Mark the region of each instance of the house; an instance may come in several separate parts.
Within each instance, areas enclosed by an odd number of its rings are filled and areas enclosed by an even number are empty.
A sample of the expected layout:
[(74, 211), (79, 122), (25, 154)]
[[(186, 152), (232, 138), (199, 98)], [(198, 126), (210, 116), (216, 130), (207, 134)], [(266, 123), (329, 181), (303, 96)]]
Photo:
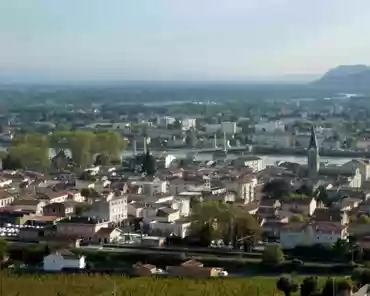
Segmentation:
[(203, 278), (207, 278), (218, 277), (224, 270), (221, 268), (209, 267), (205, 267), (202, 263), (195, 260), (190, 260), (185, 262), (178, 266), (168, 266), (167, 265), (166, 270), (169, 276), (182, 277), (199, 279)]
[(62, 250), (46, 256), (45, 256), (43, 260), (43, 270), (46, 271), (61, 271), (67, 269), (82, 269), (86, 268), (86, 260), (85, 256), (78, 256), (67, 250)]
[(206, 181), (201, 178), (196, 178), (189, 180), (185, 180), (182, 178), (177, 177), (169, 180), (168, 187), (169, 193), (173, 195), (177, 195), (183, 192), (193, 191), (199, 188), (203, 188), (206, 183)]
[(225, 177), (221, 178), (221, 181), (228, 191), (232, 191), (236, 193), (236, 198), (240, 200), (244, 201), (244, 203), (249, 203), (254, 201), (255, 197), (255, 188), (257, 184), (257, 180), (256, 178), (245, 175), (246, 176), (236, 177), (237, 178)]
[(145, 203), (139, 202), (132, 202), (127, 204), (127, 215), (131, 217), (139, 218), (143, 217), (143, 210), (145, 207)]
[(156, 220), (168, 223), (173, 222), (179, 219), (180, 219), (180, 211), (178, 210), (166, 207), (162, 207), (158, 209), (155, 219), (157, 219)]
[(253, 172), (258, 172), (263, 170), (267, 167), (266, 166), (263, 159), (259, 157), (255, 156), (243, 156), (245, 157), (240, 157), (234, 160), (233, 163), (236, 166), (243, 166), (251, 168)]
[(6, 207), (10, 205), (14, 200), (14, 195), (9, 193), (9, 192), (3, 190), (1, 191), (0, 192), (0, 207)]
[(308, 245), (321, 244), (330, 245), (335, 243), (339, 239), (347, 239), (348, 235), (348, 231), (347, 226), (343, 225), (339, 223), (331, 222), (296, 222), (283, 225), (280, 231), (280, 243), (283, 249), (291, 249), (301, 245)]
[(107, 220), (115, 223), (119, 223), (126, 219), (127, 219), (127, 196), (121, 195), (119, 196), (115, 196), (110, 199), (102, 199), (91, 204), (91, 207), (86, 213), (82, 214), (86, 217), (95, 217), (99, 219)]
[(93, 241), (99, 244), (102, 243), (106, 243), (104, 244), (115, 242), (118, 240), (121, 234), (121, 232), (119, 229), (112, 227), (102, 227), (104, 228), (100, 228), (95, 234), (93, 238)]
[(339, 209), (325, 208), (317, 208), (313, 213), (311, 219), (314, 222), (332, 222), (339, 223), (342, 225), (347, 225), (349, 222), (349, 217), (347, 211), (343, 211)]
[(170, 222), (160, 221), (154, 220), (156, 221), (151, 221), (149, 224), (149, 230), (151, 234), (155, 235), (159, 235), (167, 237), (174, 235), (178, 237), (184, 238), (189, 235), (190, 230), (191, 222), (185, 221), (180, 221), (182, 220)]
[(78, 237), (85, 241), (89, 242), (92, 241), (95, 235), (101, 228), (105, 228), (110, 227), (110, 222), (106, 220), (99, 219), (88, 217), (73, 217), (69, 216), (68, 218), (60, 220), (56, 225), (57, 229), (57, 235), (59, 236), (74, 237)]
[(182, 217), (186, 217), (190, 215), (190, 198), (183, 196), (177, 196), (172, 203), (172, 208), (180, 211), (180, 216)]
[(355, 173), (358, 168), (359, 170), (362, 178), (362, 182), (364, 182), (370, 179), (370, 165), (368, 161), (369, 160), (358, 159), (354, 159), (346, 163), (341, 166), (341, 169), (348, 172)]
[(144, 178), (146, 179), (130, 180), (129, 181), (129, 186), (133, 186), (131, 185), (142, 187), (143, 191), (144, 194), (153, 195), (157, 194), (158, 193), (166, 193), (168, 188), (168, 182), (164, 180), (162, 180), (158, 178)]
[(57, 202), (61, 203), (65, 201), (69, 198), (69, 192), (67, 191), (63, 191), (57, 192), (50, 190), (44, 190), (43, 192), (39, 192), (37, 193), (38, 197), (38, 199), (45, 201), (48, 203), (53, 203)]
[(43, 208), (46, 204), (46, 202), (45, 201), (30, 197), (31, 198), (23, 198), (15, 200), (12, 204), (12, 207), (16, 210), (20, 210), (29, 212), (34, 213), (40, 216), (43, 212)]
[(357, 198), (351, 197), (346, 196), (346, 197), (341, 198), (339, 201), (335, 202), (333, 206), (342, 210), (343, 211), (350, 211), (354, 209), (359, 207), (363, 200), (361, 198)]
[(65, 202), (63, 203), (52, 203), (44, 206), (43, 209), (43, 214), (46, 216), (52, 216), (65, 217), (69, 215), (73, 215), (75, 211), (75, 203), (71, 202)]
[(312, 197), (289, 197), (282, 200), (282, 210), (284, 211), (288, 211), (306, 216), (311, 216), (315, 210), (317, 206), (317, 204), (316, 199)]

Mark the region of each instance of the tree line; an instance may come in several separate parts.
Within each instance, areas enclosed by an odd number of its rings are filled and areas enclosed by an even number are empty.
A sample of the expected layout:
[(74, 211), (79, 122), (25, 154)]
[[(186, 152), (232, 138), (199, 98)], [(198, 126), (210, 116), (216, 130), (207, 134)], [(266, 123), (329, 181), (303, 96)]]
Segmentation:
[[(2, 155), (3, 165), (3, 169), (30, 169), (43, 171), (49, 168), (53, 165), (56, 169), (64, 162), (65, 167), (68, 163), (74, 166), (84, 168), (89, 166), (96, 162), (99, 164), (107, 164), (113, 162), (121, 162), (120, 154), (126, 146), (126, 142), (118, 132), (104, 132), (76, 131), (65, 131), (61, 132), (56, 132), (49, 135), (33, 134), (20, 135), (16, 136), (8, 150)], [(56, 154), (53, 160), (50, 157), (50, 149), (54, 150)]]
[(235, 248), (242, 246), (246, 248), (253, 245), (255, 241), (261, 236), (261, 228), (260, 226), (253, 216), (247, 213), (240, 208), (232, 204), (228, 204), (215, 202), (204, 202), (195, 204), (190, 219), (192, 222), (190, 232), (190, 237), (199, 240), (200, 245), (209, 246), (212, 241), (221, 239), (225, 242), (231, 243), (231, 245)]

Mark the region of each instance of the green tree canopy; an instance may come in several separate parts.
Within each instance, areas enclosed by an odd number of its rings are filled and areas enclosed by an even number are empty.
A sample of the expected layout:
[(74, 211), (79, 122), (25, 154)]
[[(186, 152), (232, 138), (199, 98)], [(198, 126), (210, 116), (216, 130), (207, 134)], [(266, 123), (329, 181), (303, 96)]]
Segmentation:
[(298, 284), (293, 281), (293, 280), (290, 276), (286, 275), (279, 278), (276, 284), (278, 290), (282, 291), (285, 295), (286, 296), (290, 296), (292, 292), (297, 292), (298, 288)]
[(284, 254), (281, 248), (278, 244), (274, 244), (265, 246), (262, 256), (262, 262), (266, 264), (276, 265), (284, 261)]
[(240, 241), (247, 237), (258, 237), (260, 234), (260, 227), (256, 220), (250, 215), (244, 212), (239, 208), (233, 205), (215, 202), (206, 202), (197, 204), (194, 208), (191, 218), (192, 223), (191, 230), (192, 235), (200, 238), (204, 237), (204, 232), (207, 231), (207, 236), (208, 240), (221, 239), (225, 241), (231, 241), (235, 245), (237, 241)]

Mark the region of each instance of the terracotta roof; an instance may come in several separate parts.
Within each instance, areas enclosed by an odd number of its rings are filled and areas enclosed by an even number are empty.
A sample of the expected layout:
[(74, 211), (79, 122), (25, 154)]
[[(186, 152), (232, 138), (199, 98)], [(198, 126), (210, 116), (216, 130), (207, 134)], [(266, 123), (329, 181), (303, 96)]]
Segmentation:
[(338, 209), (318, 208), (316, 208), (312, 216), (312, 220), (318, 222), (318, 221), (337, 222), (341, 222), (343, 217), (344, 213)]
[(39, 204), (40, 202), (40, 200), (34, 199), (16, 199), (18, 200), (14, 200), (12, 204), (15, 206), (35, 206)]
[(190, 260), (189, 260), (185, 262), (182, 263), (181, 266), (192, 267), (202, 267), (204, 266), (203, 263), (200, 262), (193, 259), (192, 259)]

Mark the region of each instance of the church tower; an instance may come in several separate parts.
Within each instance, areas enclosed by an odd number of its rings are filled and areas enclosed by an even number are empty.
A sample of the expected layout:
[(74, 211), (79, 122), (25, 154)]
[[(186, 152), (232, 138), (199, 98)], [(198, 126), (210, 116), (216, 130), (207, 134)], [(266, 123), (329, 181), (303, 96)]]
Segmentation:
[(309, 144), (307, 151), (308, 151), (308, 176), (311, 178), (316, 178), (320, 168), (319, 149), (316, 136), (314, 127), (312, 125), (311, 130), (311, 132)]

